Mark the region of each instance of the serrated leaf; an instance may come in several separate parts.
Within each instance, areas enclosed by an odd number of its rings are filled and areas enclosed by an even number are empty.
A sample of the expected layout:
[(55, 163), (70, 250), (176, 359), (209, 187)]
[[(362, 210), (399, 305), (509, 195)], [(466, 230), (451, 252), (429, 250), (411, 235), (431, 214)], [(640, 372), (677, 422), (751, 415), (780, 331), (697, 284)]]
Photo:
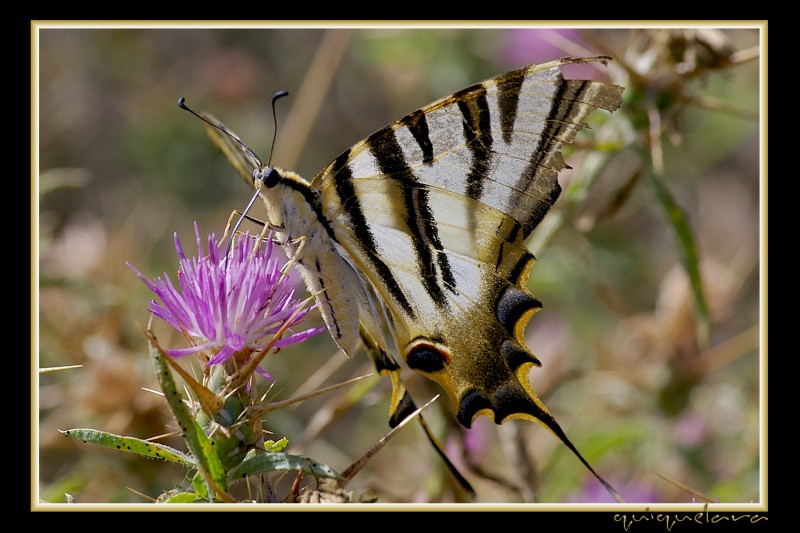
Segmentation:
[(70, 438), (83, 442), (115, 449), (125, 452), (139, 455), (153, 459), (159, 459), (179, 464), (191, 468), (196, 467), (194, 459), (182, 452), (166, 445), (132, 437), (121, 436), (98, 430), (82, 428), (76, 428), (63, 431), (58, 431)]
[(211, 477), (205, 481), (216, 486), (208, 486), (208, 494), (217, 494), (225, 500), (225, 495), (219, 492), (227, 492), (227, 481), (224, 469), (215, 449), (201, 427), (197, 423), (184, 402), (172, 376), (170, 369), (164, 358), (163, 352), (157, 344), (154, 337), (150, 334), (149, 343), (151, 356), (161, 389), (177, 421), (188, 447), (195, 459), (197, 469)]
[(230, 472), (229, 481), (231, 482), (251, 476), (272, 472), (281, 472), (296, 471), (320, 478), (332, 478), (338, 480), (343, 479), (341, 475), (329, 466), (312, 460), (306, 457), (293, 455), (281, 452), (273, 453), (250, 454), (234, 469)]

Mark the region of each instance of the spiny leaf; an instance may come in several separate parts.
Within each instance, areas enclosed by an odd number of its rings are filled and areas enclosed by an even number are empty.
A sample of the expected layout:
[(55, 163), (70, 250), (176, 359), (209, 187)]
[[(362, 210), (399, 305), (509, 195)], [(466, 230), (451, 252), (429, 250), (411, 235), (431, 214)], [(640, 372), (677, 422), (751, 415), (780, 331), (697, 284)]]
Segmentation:
[(173, 413), (190, 450), (196, 459), (196, 466), (209, 486), (209, 494), (216, 494), (224, 500), (234, 501), (227, 493), (227, 481), (224, 469), (215, 449), (202, 429), (197, 423), (190, 412), (177, 388), (162, 350), (150, 331), (148, 335), (151, 356), (159, 383), (167, 401)]
[(342, 476), (331, 467), (302, 456), (291, 455), (283, 452), (269, 453), (257, 453), (251, 452), (237, 467), (230, 472), (229, 481), (232, 482), (236, 480), (269, 472), (282, 471), (280, 472), (296, 471), (319, 478), (331, 478), (342, 481)]
[(163, 360), (176, 371), (196, 396), (198, 401), (206, 412), (212, 415), (217, 413), (223, 407), (224, 403), (223, 399), (201, 384), (196, 381), (187, 371), (171, 358), (168, 357)]
[(194, 459), (181, 451), (159, 443), (151, 442), (138, 438), (121, 436), (102, 431), (92, 429), (76, 428), (59, 432), (73, 439), (147, 457), (177, 463), (190, 468), (196, 467)]
[(199, 499), (206, 501), (209, 499), (209, 491), (202, 473), (198, 471), (193, 477), (191, 482), (196, 494), (197, 494)]

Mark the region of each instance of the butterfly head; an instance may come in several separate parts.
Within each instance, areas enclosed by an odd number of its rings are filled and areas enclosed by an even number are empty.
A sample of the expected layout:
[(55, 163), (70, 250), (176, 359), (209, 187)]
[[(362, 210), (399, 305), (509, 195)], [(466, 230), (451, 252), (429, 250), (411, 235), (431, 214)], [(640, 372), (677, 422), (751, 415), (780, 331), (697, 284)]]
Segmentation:
[(253, 169), (253, 181), (257, 188), (260, 187), (259, 183), (268, 189), (275, 187), (280, 181), (282, 176), (281, 171), (272, 166), (261, 169)]

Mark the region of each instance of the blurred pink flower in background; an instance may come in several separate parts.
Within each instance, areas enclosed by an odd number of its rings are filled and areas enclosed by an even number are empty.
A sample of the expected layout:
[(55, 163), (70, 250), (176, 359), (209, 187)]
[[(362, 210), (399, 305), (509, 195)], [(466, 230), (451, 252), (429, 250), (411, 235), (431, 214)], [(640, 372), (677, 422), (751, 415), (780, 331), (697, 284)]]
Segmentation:
[[(585, 39), (581, 30), (568, 28), (520, 28), (509, 30), (506, 34), (506, 40), (504, 54), (511, 68), (518, 68), (530, 64), (538, 64), (568, 56), (573, 57), (582, 57), (599, 55), (598, 51)], [(578, 79), (599, 79), (604, 78), (603, 67), (591, 64), (570, 65), (565, 68), (566, 77)]]

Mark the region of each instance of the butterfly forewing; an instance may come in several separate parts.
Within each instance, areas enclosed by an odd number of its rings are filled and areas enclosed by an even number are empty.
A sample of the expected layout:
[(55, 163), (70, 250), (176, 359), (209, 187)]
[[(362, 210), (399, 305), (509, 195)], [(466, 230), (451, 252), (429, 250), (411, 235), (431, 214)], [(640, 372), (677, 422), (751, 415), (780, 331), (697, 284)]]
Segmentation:
[(262, 163), (258, 157), (244, 144), (234, 132), (227, 128), (224, 124), (208, 113), (203, 113), (202, 118), (207, 121), (206, 128), (207, 133), (217, 147), (225, 156), (229, 162), (250, 187), (255, 187), (253, 170), (262, 170)]

